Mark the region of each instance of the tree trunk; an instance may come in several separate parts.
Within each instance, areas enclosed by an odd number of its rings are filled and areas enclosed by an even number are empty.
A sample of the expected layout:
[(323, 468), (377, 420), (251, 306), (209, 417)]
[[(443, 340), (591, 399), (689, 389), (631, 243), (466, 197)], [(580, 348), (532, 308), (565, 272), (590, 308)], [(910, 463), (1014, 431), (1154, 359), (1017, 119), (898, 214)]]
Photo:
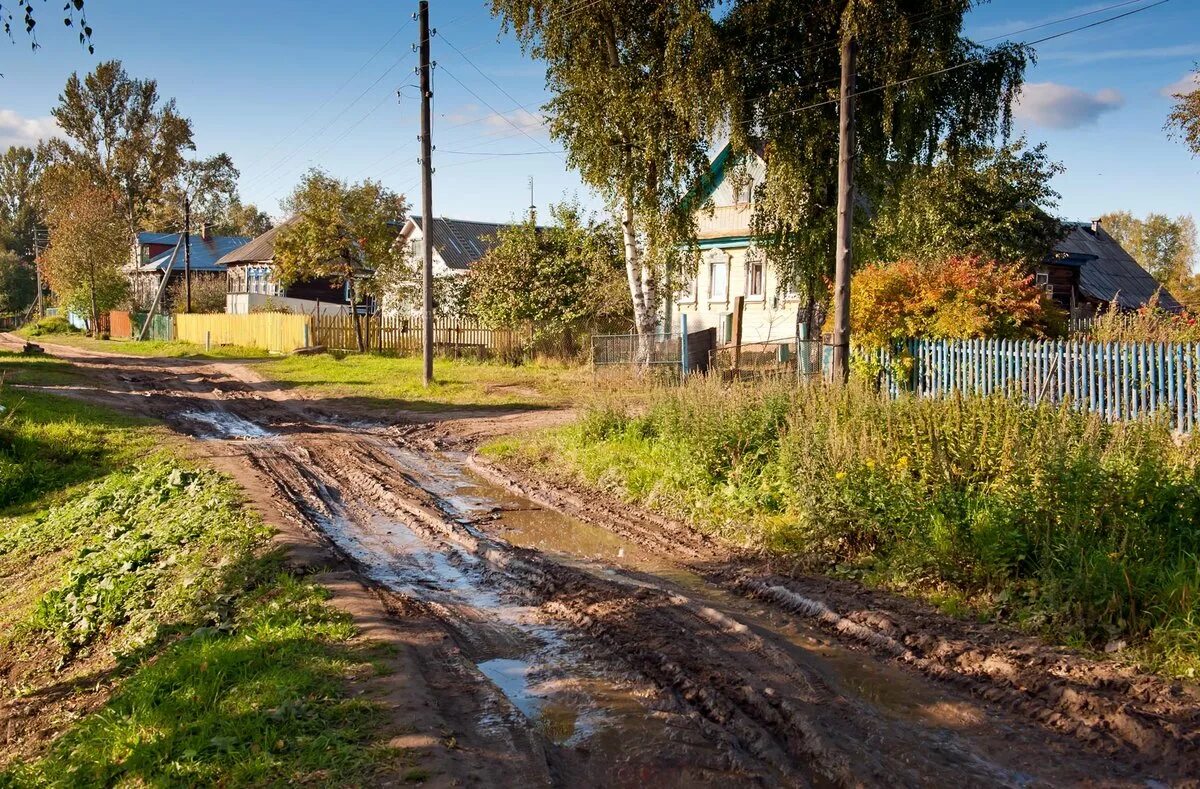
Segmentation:
[(99, 338), (99, 315), (96, 292), (95, 276), (93, 272), (89, 278), (91, 309), (91, 333), (94, 338)]
[(842, 43), (841, 56), (841, 70), (839, 134), (840, 138), (838, 184), (836, 267), (835, 271), (832, 380), (837, 383), (846, 382), (849, 374), (850, 348), (850, 280), (853, 266), (852, 249), (852, 232), (854, 205), (854, 164), (855, 152), (854, 99), (857, 43), (851, 36)]
[(352, 279), (348, 280), (353, 323), (355, 331), (357, 348), (360, 353), (364, 352), (365, 348), (361, 320), (357, 307), (359, 300), (357, 290)]
[(632, 201), (627, 199), (623, 210), (622, 224), (627, 280), (630, 291), (634, 314), (635, 329), (638, 336), (638, 346), (635, 361), (642, 368), (649, 364), (651, 356), (651, 344), (655, 326), (655, 316), (652, 302), (647, 297), (647, 291), (653, 289), (653, 280), (641, 254), (638, 243)]

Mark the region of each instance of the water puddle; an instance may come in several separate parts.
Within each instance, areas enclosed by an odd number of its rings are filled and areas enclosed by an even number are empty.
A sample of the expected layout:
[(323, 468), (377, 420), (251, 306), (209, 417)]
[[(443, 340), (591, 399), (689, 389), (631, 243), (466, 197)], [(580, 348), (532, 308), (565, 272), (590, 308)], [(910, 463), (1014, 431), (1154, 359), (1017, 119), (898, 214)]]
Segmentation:
[(187, 411), (179, 413), (178, 417), (202, 426), (197, 436), (204, 439), (256, 439), (272, 437), (274, 434), (254, 423), (226, 411)]

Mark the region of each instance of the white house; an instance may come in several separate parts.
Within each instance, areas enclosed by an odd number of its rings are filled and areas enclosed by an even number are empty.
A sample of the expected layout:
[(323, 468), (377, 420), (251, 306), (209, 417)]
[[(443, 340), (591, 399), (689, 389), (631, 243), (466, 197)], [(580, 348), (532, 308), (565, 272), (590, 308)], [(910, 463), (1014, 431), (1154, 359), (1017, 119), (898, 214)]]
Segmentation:
[(716, 327), (718, 342), (729, 342), (734, 306), (737, 296), (744, 296), (743, 342), (751, 345), (795, 338), (798, 301), (796, 294), (786, 292), (764, 252), (753, 243), (752, 232), (754, 188), (765, 179), (765, 161), (758, 155), (751, 152), (745, 162), (736, 162), (728, 144), (714, 159), (698, 197), (703, 206), (697, 213), (697, 238), (700, 251), (700, 261), (693, 278), (684, 284), (672, 305), (676, 313), (671, 322), (677, 330), (680, 323), (678, 315), (687, 315), (688, 331)]

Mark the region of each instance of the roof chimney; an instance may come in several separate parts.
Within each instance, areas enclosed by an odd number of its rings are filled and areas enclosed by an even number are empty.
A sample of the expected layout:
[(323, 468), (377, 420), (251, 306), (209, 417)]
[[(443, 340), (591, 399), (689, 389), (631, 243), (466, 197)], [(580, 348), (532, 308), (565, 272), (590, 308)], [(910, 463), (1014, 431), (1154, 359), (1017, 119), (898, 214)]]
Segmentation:
[(1101, 225), (1101, 220), (1098, 218), (1092, 220), (1091, 225), (1091, 231), (1094, 235), (1098, 235)]
[(201, 238), (205, 241), (210, 241), (212, 236), (211, 232), (212, 224), (208, 221), (204, 221), (201, 226)]

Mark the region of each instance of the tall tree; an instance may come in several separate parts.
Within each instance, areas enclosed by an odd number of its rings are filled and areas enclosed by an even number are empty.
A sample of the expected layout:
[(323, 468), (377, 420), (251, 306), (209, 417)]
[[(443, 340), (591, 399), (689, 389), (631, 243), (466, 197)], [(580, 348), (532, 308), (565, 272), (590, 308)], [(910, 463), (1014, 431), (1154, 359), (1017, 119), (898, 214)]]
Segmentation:
[(222, 153), (203, 159), (185, 159), (172, 180), (164, 184), (161, 196), (151, 208), (144, 229), (175, 233), (183, 227), (187, 219), (194, 229), (204, 222), (221, 223), (229, 209), (237, 200), (237, 180), (240, 174), (229, 155)]
[(0, 157), (0, 247), (12, 250), (28, 261), (34, 258), (33, 248), (36, 231), (41, 219), (38, 206), (37, 195), (40, 167), (33, 150), (27, 147), (11, 146)]
[[(404, 199), (376, 182), (368, 180), (353, 185), (315, 169), (308, 172), (283, 206), (293, 218), (277, 235), (274, 250), (274, 277), (283, 286), (306, 279), (322, 279), (345, 284), (350, 291), (352, 305), (357, 306), (369, 291), (373, 272), (377, 269), (396, 264), (397, 256), (394, 248), (399, 222), (408, 210)], [(358, 312), (355, 308), (354, 317), (359, 350), (365, 349)]]
[(0, 249), (0, 314), (21, 312), (30, 306), (36, 298), (36, 280), (33, 266), (12, 251)]
[(848, 40), (858, 45), (854, 95), (856, 130), (853, 164), (857, 212), (863, 220), (864, 208), (878, 204), (887, 185), (916, 165), (931, 163), (942, 150), (953, 156), (963, 146), (986, 144), (1010, 127), (1010, 106), (1022, 81), (1029, 52), (1019, 45), (985, 48), (962, 36), (963, 18), (976, 0), (739, 0), (724, 22), (741, 93), (732, 118), (733, 142), (740, 151), (755, 147), (765, 152), (768, 176), (757, 188), (753, 231), (786, 284), (805, 297), (802, 303), (811, 316), (814, 304), (822, 298), (833, 268), (837, 199), (840, 48)]
[[(546, 81), (552, 96), (546, 107), (551, 136), (566, 148), (567, 162), (617, 210), (622, 231), (625, 266), (637, 332), (646, 339), (655, 332), (660, 302), (672, 273), (678, 271), (695, 232), (694, 207), (687, 205), (684, 196), (706, 171), (709, 141), (718, 134), (727, 111), (731, 73), (724, 69), (726, 48), (713, 15), (715, 0), (670, 0), (649, 4), (632, 0), (602, 0), (582, 5), (575, 0), (493, 0), (492, 8), (528, 51), (546, 62)], [(648, 342), (642, 342), (642, 357), (648, 352)]]
[(1163, 214), (1151, 213), (1143, 219), (1135, 217), (1127, 211), (1106, 214), (1100, 218), (1102, 225), (1146, 270), (1173, 293), (1188, 288), (1197, 256), (1197, 234), (1195, 220), (1189, 215), (1182, 215), (1173, 219)]
[(222, 216), (216, 221), (214, 232), (221, 235), (227, 235), (256, 237), (270, 230), (274, 225), (270, 215), (260, 210), (254, 203), (243, 203), (236, 195), (231, 202), (226, 206)]
[(98, 331), (100, 313), (116, 307), (127, 295), (128, 281), (121, 269), (128, 260), (129, 243), (118, 195), (109, 189), (92, 183), (90, 173), (76, 172), (69, 185), (62, 185), (48, 214), (50, 230), (50, 247), (43, 257), (44, 267), (50, 285), (67, 308), (90, 316), (90, 326), (93, 333)]
[(1044, 144), (1025, 149), (1023, 140), (997, 148), (969, 145), (954, 153), (943, 152), (932, 166), (919, 168), (890, 188), (874, 211), (872, 224), (862, 233), (863, 260), (888, 262), (904, 259), (935, 261), (964, 256), (976, 256), (1003, 263), (1038, 264), (1062, 235), (1061, 223), (1051, 215), (1059, 196), (1050, 183), (1063, 167), (1046, 156)]
[(1178, 137), (1187, 145), (1194, 155), (1200, 156), (1200, 65), (1198, 65), (1194, 74), (1192, 82), (1194, 86), (1191, 90), (1174, 95), (1175, 103), (1173, 110), (1169, 117), (1167, 126), (1172, 136)]
[(133, 79), (127, 74), (119, 60), (103, 62), (82, 79), (76, 72), (69, 78), (52, 113), (68, 139), (55, 138), (42, 144), (38, 154), (52, 166), (68, 165), (89, 175), (95, 183), (111, 189), (119, 195), (121, 208), (130, 237), (140, 229), (151, 206), (161, 200), (184, 166), (184, 151), (194, 150), (191, 122), (178, 113), (174, 100), (161, 101), (155, 80)]

